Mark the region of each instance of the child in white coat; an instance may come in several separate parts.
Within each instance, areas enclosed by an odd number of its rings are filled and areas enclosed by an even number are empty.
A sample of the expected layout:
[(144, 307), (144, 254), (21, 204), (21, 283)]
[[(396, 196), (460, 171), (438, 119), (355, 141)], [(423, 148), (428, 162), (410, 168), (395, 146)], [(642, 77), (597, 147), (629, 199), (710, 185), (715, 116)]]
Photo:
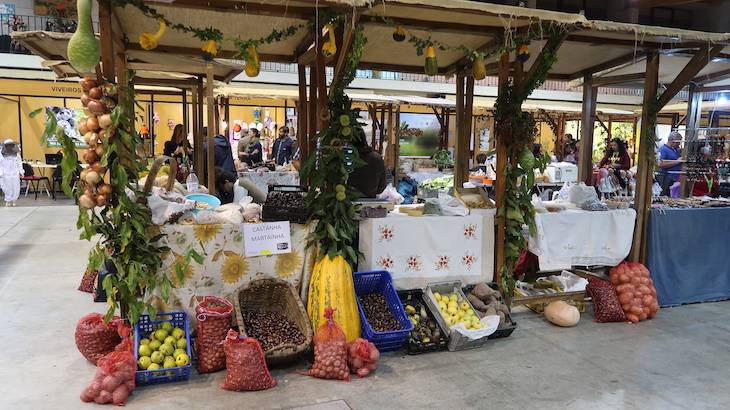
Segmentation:
[(0, 188), (4, 193), (4, 198), (7, 206), (17, 206), (16, 202), (20, 194), (20, 181), (24, 174), (24, 170), (22, 164), (22, 159), (20, 154), (19, 144), (11, 139), (6, 139), (3, 144), (0, 157)]

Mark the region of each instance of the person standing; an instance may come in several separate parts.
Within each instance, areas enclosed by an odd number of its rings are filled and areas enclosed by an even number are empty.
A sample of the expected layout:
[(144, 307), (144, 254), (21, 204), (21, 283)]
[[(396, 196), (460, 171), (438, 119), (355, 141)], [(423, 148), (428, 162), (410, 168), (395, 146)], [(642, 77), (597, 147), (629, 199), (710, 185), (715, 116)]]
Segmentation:
[(20, 180), (24, 174), (24, 170), (22, 164), (22, 159), (19, 152), (19, 144), (11, 139), (5, 140), (1, 151), (0, 160), (0, 188), (3, 192), (6, 206), (17, 206), (16, 202), (20, 194)]
[(177, 124), (174, 129), (173, 133), (170, 140), (165, 142), (164, 146), (163, 155), (176, 158), (178, 161), (182, 160), (184, 156), (189, 156), (190, 152), (189, 148), (186, 149), (185, 144), (186, 134), (184, 129), (183, 124)]
[[(233, 158), (233, 152), (229, 139), (220, 134), (216, 134), (213, 139), (214, 151), (214, 166), (219, 167), (236, 175), (237, 172)], [(204, 152), (204, 170), (207, 171), (207, 157), (208, 143), (207, 139), (208, 133), (208, 127), (203, 127), (203, 134), (205, 141), (203, 146)], [(207, 174), (205, 174), (203, 179), (207, 180)]]
[(678, 132), (674, 131), (669, 134), (666, 144), (659, 148), (660, 159), (658, 167), (660, 168), (657, 180), (662, 189), (662, 196), (670, 196), (670, 187), (679, 179), (683, 161), (679, 147), (681, 143), (682, 137)]
[(292, 156), (293, 142), (292, 138), (288, 135), (289, 133), (289, 128), (286, 126), (282, 126), (279, 130), (279, 136), (273, 144), (272, 154), (272, 158), (277, 165), (281, 165), (290, 160)]

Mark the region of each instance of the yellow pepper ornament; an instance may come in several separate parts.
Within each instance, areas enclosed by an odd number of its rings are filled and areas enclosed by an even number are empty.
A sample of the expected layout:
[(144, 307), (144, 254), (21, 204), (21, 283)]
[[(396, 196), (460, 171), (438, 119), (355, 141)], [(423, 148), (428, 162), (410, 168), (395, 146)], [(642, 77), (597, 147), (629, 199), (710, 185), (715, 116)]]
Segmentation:
[(218, 52), (218, 48), (217, 48), (215, 40), (209, 40), (203, 48), (202, 46), (201, 52), (202, 58), (206, 61), (213, 61)]
[(141, 35), (139, 39), (140, 44), (143, 49), (149, 51), (155, 49), (158, 45), (158, 40), (165, 34), (167, 26), (163, 18), (158, 18), (157, 20), (160, 26), (158, 30), (154, 35), (150, 33), (146, 32)]
[(328, 30), (329, 37), (329, 41), (326, 42), (322, 47), (322, 52), (325, 57), (329, 57), (335, 55), (337, 51), (336, 41), (335, 40), (334, 29), (332, 25), (328, 23), (326, 26)]

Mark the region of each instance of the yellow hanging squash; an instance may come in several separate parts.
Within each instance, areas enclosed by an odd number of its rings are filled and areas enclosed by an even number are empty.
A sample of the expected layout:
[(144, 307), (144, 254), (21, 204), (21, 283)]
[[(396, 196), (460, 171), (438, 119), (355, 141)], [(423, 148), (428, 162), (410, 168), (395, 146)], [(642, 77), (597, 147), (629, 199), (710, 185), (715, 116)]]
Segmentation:
[(322, 53), (325, 57), (329, 57), (335, 55), (337, 51), (337, 49), (333, 26), (330, 24), (326, 24), (328, 31), (329, 41), (322, 45)]
[(483, 80), (486, 76), (486, 69), (482, 58), (478, 57), (473, 60), (472, 66), (472, 75), (475, 80)]
[(205, 46), (201, 50), (201, 54), (202, 58), (206, 61), (213, 61), (218, 52), (218, 48), (217, 48), (215, 40), (208, 40)]
[(247, 55), (245, 59), (246, 62), (245, 71), (248, 77), (255, 77), (259, 75), (260, 71), (260, 62), (256, 47), (257, 46), (253, 44), (248, 44)]
[(159, 24), (159, 29), (154, 35), (150, 33), (146, 32), (139, 38), (140, 46), (145, 50), (151, 50), (155, 49), (158, 45), (158, 41), (166, 31), (166, 24), (164, 19), (158, 18), (157, 20)]
[(438, 74), (438, 64), (434, 49), (432, 46), (428, 46), (426, 53), (425, 64), (425, 73), (429, 76), (433, 76)]
[(310, 281), (308, 293), (307, 311), (314, 332), (325, 322), (324, 311), (328, 306), (337, 309), (334, 313), (333, 320), (344, 330), (348, 344), (361, 336), (361, 325), (354, 287), (352, 269), (341, 254), (332, 259), (326, 255), (315, 263)]

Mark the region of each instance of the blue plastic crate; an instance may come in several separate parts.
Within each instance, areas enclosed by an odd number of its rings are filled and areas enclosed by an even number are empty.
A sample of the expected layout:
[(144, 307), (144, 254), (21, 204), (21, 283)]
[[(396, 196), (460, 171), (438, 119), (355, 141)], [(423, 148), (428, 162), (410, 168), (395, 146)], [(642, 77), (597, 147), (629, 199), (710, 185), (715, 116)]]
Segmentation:
[[(142, 315), (136, 325), (134, 330), (135, 358), (139, 360), (138, 351), (139, 341), (149, 336), (153, 331), (157, 330), (157, 325), (164, 321), (168, 321), (175, 327), (182, 328), (185, 332), (185, 337), (187, 341), (186, 352), (192, 362), (191, 347), (191, 341), (186, 312), (170, 312), (168, 313), (158, 313), (156, 316), (157, 320), (151, 321), (149, 315)], [(190, 373), (192, 365), (188, 363), (189, 365), (165, 369), (155, 370), (138, 370), (136, 373), (136, 385), (140, 386), (170, 383), (189, 380)], [(172, 375), (163, 375), (153, 376), (153, 373), (167, 372), (172, 371)]]
[(354, 288), (357, 296), (373, 293), (379, 293), (383, 295), (389, 309), (402, 328), (401, 330), (385, 332), (376, 332), (367, 321), (358, 297), (357, 299), (359, 314), (360, 314), (363, 337), (374, 344), (378, 349), (382, 353), (397, 351), (403, 346), (412, 328), (412, 324), (408, 319), (392, 282), (391, 275), (386, 271), (374, 271), (370, 272), (358, 272), (354, 273)]

